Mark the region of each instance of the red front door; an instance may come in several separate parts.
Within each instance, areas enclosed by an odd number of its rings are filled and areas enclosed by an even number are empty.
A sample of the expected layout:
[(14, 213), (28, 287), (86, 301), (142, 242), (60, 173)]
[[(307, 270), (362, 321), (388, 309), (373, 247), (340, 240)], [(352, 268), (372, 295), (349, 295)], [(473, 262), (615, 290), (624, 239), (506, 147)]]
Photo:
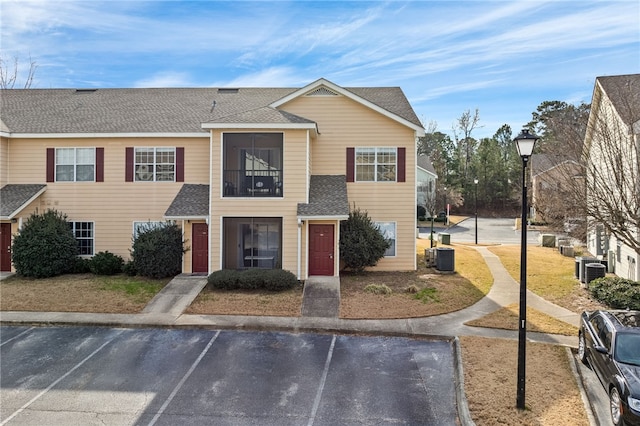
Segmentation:
[(315, 225), (309, 225), (309, 275), (313, 275), (334, 276), (334, 225), (319, 224)]
[(208, 273), (208, 225), (205, 223), (193, 223), (192, 226), (192, 273)]
[(11, 223), (0, 223), (0, 271), (6, 272), (11, 271)]

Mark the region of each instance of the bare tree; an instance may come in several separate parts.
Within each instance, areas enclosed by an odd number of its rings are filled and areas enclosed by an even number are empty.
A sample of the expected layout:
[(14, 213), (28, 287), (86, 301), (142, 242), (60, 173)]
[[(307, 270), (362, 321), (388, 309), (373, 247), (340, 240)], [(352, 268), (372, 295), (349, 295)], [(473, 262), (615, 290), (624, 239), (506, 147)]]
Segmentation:
[[(20, 76), (19, 71), (19, 59), (16, 55), (11, 62), (1, 57), (0, 58), (0, 89), (14, 89)], [(26, 75), (24, 78), (24, 84), (20, 85), (25, 89), (29, 89), (32, 86), (36, 70), (38, 67), (35, 61), (29, 55), (29, 67)]]
[(463, 113), (452, 128), (453, 135), (454, 135), (459, 163), (459, 170), (461, 178), (461, 185), (465, 185), (469, 176), (469, 167), (478, 142), (471, 137), (472, 132), (478, 125), (480, 119), (479, 114), (479, 110), (476, 108), (473, 115), (469, 109)]

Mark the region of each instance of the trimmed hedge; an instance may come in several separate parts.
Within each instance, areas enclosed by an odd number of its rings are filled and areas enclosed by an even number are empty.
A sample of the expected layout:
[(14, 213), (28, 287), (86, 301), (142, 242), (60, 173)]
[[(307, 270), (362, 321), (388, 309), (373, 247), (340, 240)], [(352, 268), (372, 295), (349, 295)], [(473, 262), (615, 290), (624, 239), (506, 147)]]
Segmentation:
[(254, 290), (258, 289), (272, 291), (281, 291), (290, 289), (296, 286), (298, 281), (295, 275), (288, 271), (280, 269), (250, 269), (242, 271), (225, 269), (214, 272), (208, 276), (208, 282), (207, 287), (210, 289), (235, 290)]
[(123, 270), (124, 261), (122, 257), (107, 251), (97, 253), (90, 261), (89, 266), (91, 272), (96, 275), (113, 275), (121, 273)]
[(602, 277), (594, 280), (589, 283), (589, 289), (594, 298), (614, 309), (625, 309), (640, 310), (640, 282), (630, 280), (617, 277)]

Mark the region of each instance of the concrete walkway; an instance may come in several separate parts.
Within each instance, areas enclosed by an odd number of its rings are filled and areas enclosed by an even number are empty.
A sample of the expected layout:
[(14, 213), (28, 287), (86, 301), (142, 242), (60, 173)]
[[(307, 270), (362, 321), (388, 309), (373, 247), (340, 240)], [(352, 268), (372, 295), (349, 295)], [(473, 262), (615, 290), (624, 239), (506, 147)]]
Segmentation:
[(319, 276), (311, 276), (305, 282), (303, 293), (303, 299), (301, 311), (301, 315), (305, 317), (321, 317), (338, 318), (340, 309), (340, 281), (339, 277)]

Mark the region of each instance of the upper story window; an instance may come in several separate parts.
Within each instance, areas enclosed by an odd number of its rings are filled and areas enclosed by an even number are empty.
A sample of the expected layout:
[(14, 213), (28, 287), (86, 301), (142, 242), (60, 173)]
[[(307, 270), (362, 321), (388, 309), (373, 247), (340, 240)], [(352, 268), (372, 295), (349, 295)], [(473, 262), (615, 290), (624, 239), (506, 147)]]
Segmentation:
[(184, 161), (185, 151), (184, 147), (126, 147), (125, 168), (125, 182), (184, 182)]
[(397, 148), (392, 148), (371, 147), (355, 148), (355, 181), (395, 182), (397, 170)]
[(225, 133), (223, 137), (223, 196), (228, 197), (283, 197), (283, 133)]
[(143, 148), (135, 148), (135, 160), (134, 169), (135, 181), (175, 181), (176, 161), (176, 150), (172, 147), (145, 147)]
[(90, 181), (95, 181), (95, 148), (55, 148), (55, 181), (59, 182)]

